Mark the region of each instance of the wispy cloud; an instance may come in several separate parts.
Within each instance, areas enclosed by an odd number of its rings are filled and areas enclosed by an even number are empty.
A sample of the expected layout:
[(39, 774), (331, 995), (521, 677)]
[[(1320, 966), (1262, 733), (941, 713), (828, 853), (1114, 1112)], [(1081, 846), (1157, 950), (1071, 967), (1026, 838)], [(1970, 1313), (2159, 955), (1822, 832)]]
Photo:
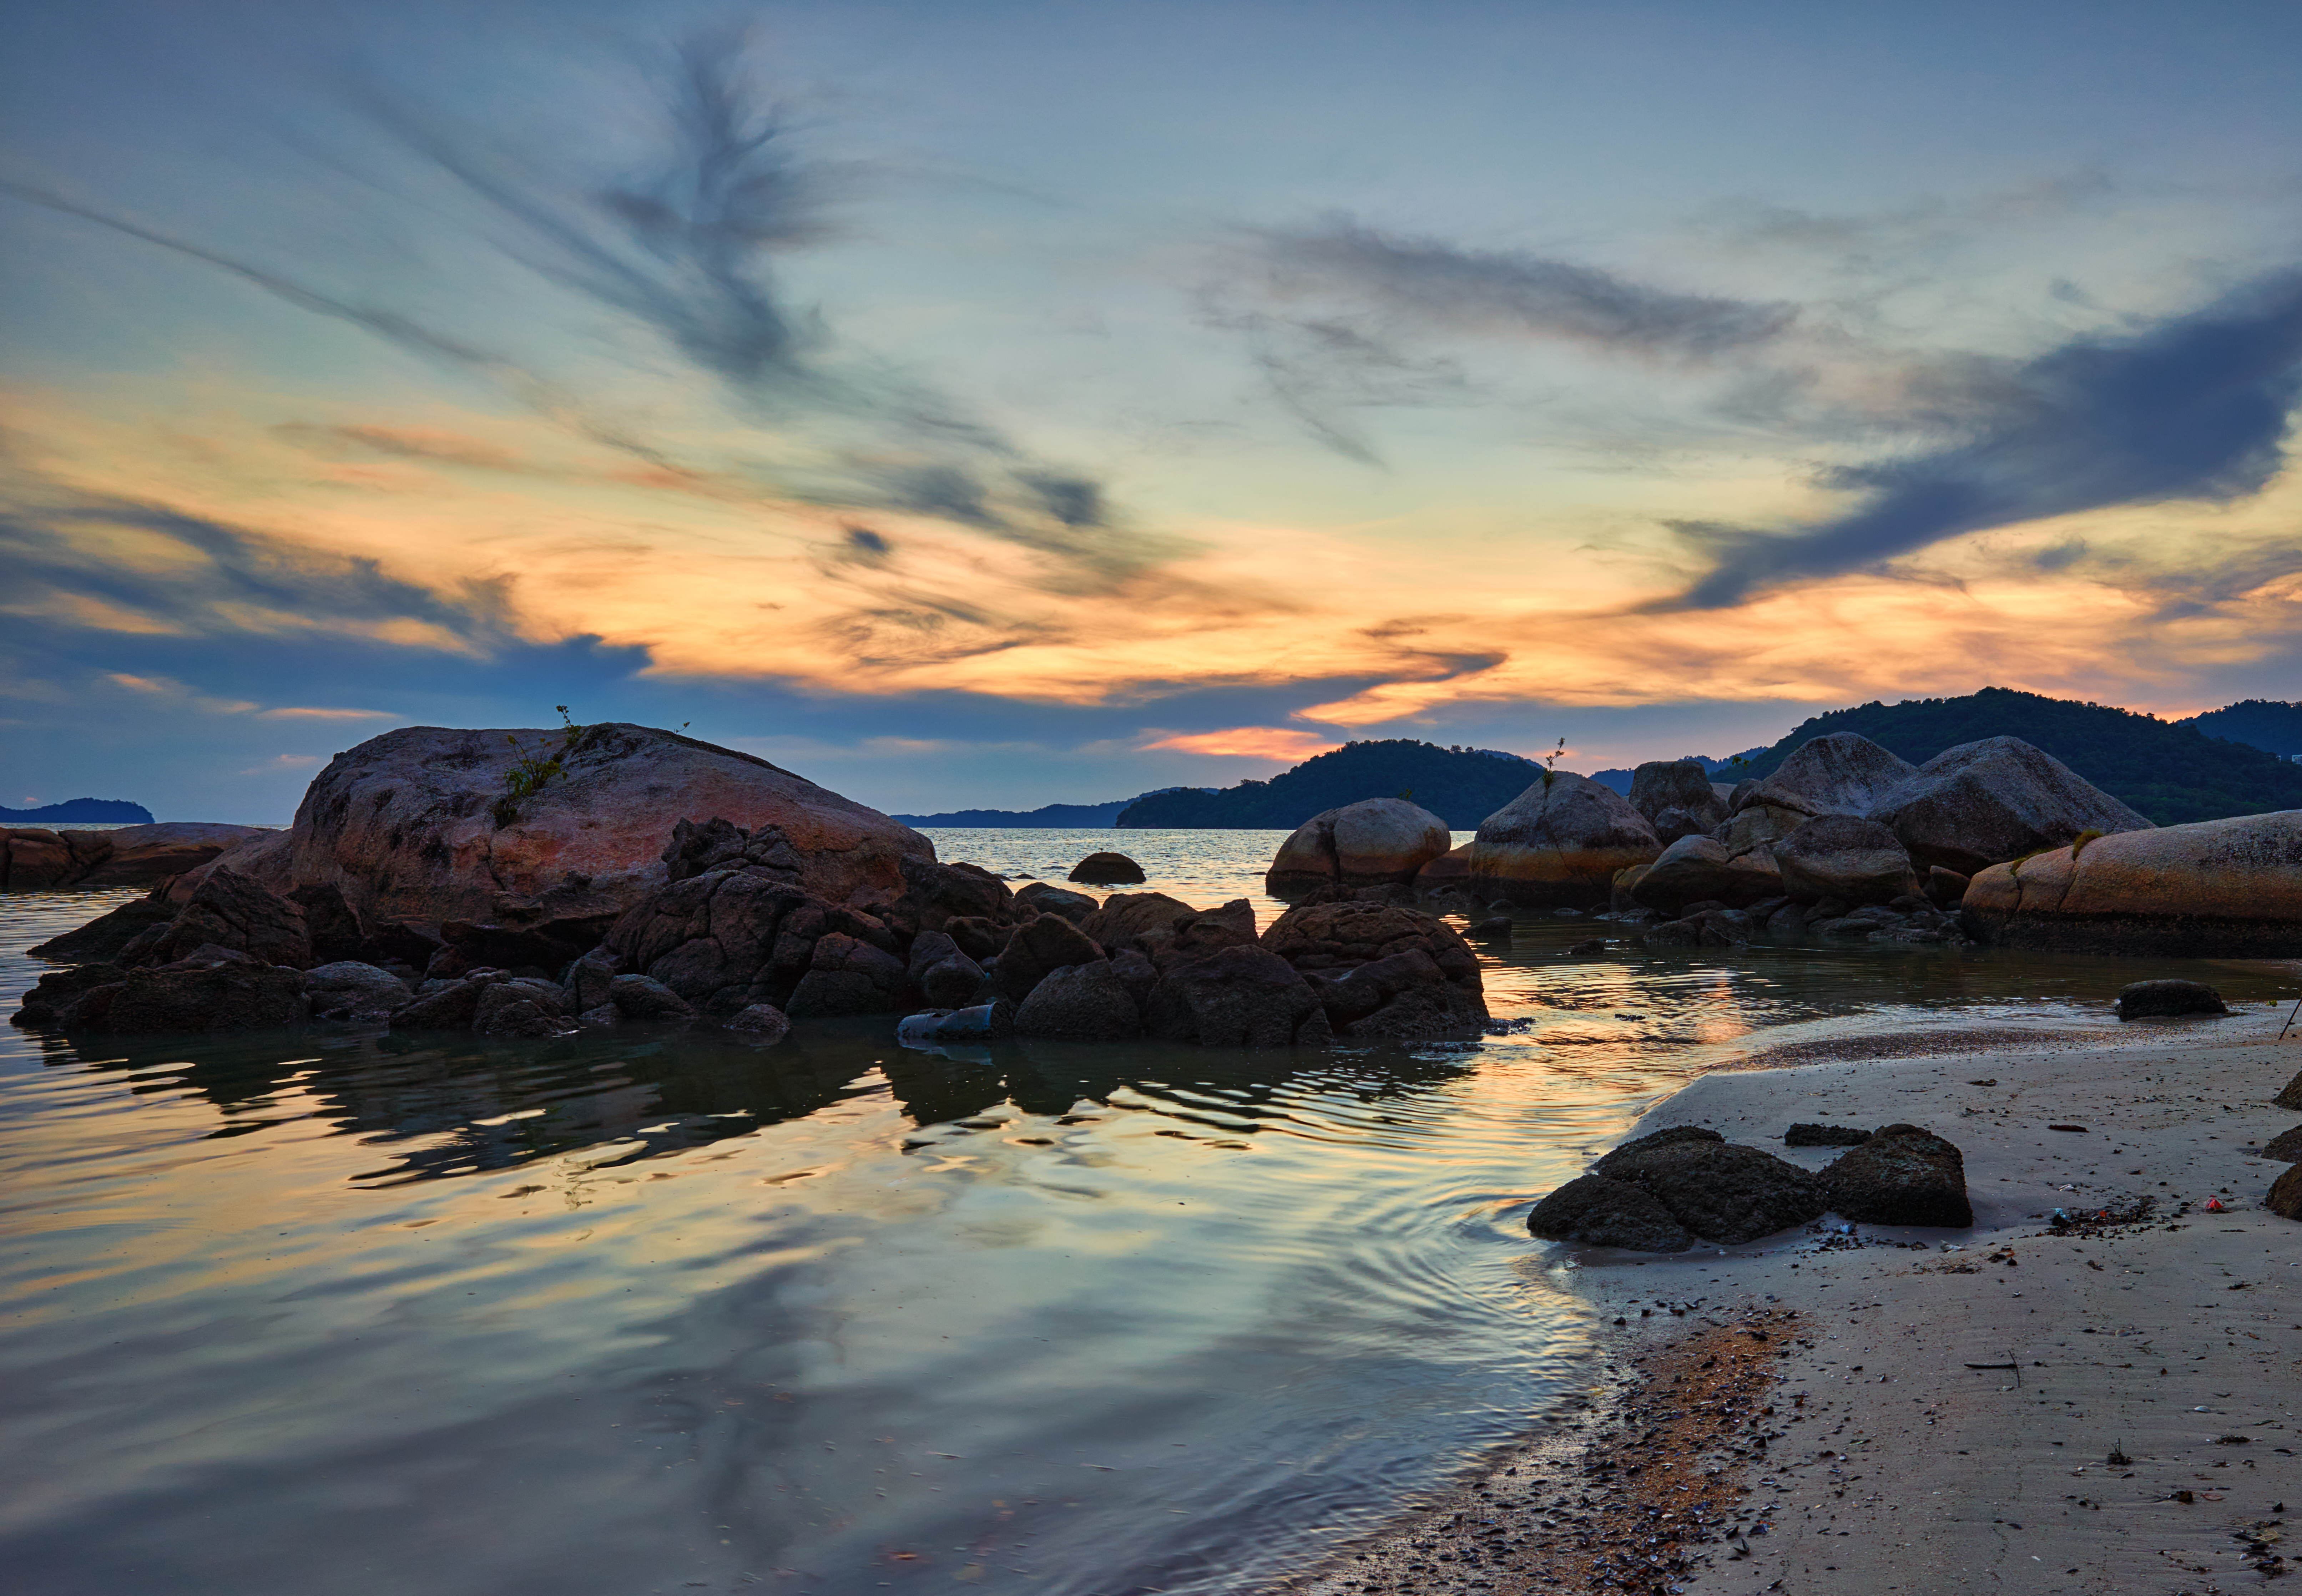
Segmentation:
[(1242, 727), (1210, 732), (1164, 735), (1140, 744), (1144, 750), (1172, 750), (1206, 756), (1298, 761), (1341, 745), (1332, 738), (1300, 729), (1264, 727)]
[(2211, 306), (2123, 336), (2075, 339), (2012, 371), (2003, 392), (1968, 416), (1963, 441), (1917, 456), (1837, 469), (1827, 482), (1863, 495), (1855, 509), (1811, 525), (1777, 533), (1711, 525), (1685, 525), (1679, 530), (1710, 566), (1670, 607), (1709, 609), (1733, 605), (1769, 585), (1867, 569), (1951, 537), (2105, 507), (2184, 500), (2224, 502), (2258, 492), (2280, 469), (2289, 414), (2302, 396), (2302, 273), (2282, 273), (2245, 287)]

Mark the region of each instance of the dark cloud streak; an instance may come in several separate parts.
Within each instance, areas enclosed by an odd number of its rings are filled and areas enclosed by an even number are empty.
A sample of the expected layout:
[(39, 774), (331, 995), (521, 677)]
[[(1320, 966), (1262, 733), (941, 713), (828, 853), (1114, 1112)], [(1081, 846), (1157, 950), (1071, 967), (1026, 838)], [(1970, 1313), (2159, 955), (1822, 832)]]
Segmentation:
[(1783, 534), (1725, 527), (1681, 528), (1683, 535), (1711, 558), (1711, 568), (1664, 609), (1728, 608), (1765, 587), (1869, 568), (1950, 537), (2105, 507), (2184, 500), (2225, 502), (2257, 492), (2282, 466), (2281, 440), (2302, 391), (2302, 273), (2287, 273), (2248, 285), (2210, 307), (2123, 337), (2078, 339), (2013, 371), (2003, 396), (1967, 418), (1965, 441), (1915, 458), (1838, 470), (1831, 483), (1868, 491), (1865, 501), (1846, 515)]

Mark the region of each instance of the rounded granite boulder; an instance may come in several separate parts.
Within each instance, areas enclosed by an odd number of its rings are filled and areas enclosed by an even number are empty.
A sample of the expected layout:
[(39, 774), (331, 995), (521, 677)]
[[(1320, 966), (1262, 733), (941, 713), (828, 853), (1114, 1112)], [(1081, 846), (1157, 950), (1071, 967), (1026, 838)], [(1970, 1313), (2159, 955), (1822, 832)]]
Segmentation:
[(1266, 873), (1266, 890), (1273, 893), (1298, 892), (1330, 884), (1361, 886), (1413, 882), (1426, 865), (1449, 853), (1453, 838), (1444, 820), (1405, 799), (1378, 797), (1321, 812), (1303, 823), (1282, 844)]
[(1653, 827), (1622, 795), (1595, 781), (1567, 772), (1547, 772), (1517, 797), (1482, 822), (1470, 850), (1466, 883), (1477, 894), (1524, 906), (1597, 908), (1608, 903), (1616, 873), (1627, 867), (1650, 864), (1663, 852)]

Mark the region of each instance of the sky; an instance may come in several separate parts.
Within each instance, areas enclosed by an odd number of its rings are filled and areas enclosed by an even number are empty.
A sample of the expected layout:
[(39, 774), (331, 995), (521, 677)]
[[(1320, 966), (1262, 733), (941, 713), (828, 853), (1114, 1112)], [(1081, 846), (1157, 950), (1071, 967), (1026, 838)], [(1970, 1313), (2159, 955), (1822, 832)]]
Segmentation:
[(171, 819), (281, 821), (328, 757), (391, 727), (640, 720), (748, 751), (889, 811), (1089, 802), (1267, 776), (1344, 740), (1403, 736), (1542, 754), (1581, 770), (1765, 744), (1820, 710), (2000, 685), (2180, 716), (2247, 697), (2294, 698), (2302, 645), (2302, 11), (2270, 4), (690, 4), (7, 2), (0, 126), (0, 805), (122, 796)]

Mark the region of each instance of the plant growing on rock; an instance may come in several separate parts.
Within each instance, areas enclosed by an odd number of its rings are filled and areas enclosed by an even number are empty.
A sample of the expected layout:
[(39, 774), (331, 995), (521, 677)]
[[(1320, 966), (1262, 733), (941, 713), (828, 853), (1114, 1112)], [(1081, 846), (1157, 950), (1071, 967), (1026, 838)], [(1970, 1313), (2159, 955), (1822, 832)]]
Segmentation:
[(1542, 758), (1543, 769), (1541, 780), (1547, 793), (1555, 781), (1556, 773), (1554, 769), (1557, 760), (1563, 756), (1567, 751), (1567, 740), (1563, 735), (1557, 740), (1556, 746)]
[[(499, 829), (517, 822), (521, 804), (542, 790), (554, 777), (564, 774), (564, 760), (573, 753), (589, 727), (573, 723), (567, 706), (554, 706), (563, 721), (564, 738), (558, 750), (525, 755), (507, 772), (504, 793), (493, 804), (491, 811)], [(517, 738), (507, 736), (507, 742), (517, 750), (520, 747)]]

